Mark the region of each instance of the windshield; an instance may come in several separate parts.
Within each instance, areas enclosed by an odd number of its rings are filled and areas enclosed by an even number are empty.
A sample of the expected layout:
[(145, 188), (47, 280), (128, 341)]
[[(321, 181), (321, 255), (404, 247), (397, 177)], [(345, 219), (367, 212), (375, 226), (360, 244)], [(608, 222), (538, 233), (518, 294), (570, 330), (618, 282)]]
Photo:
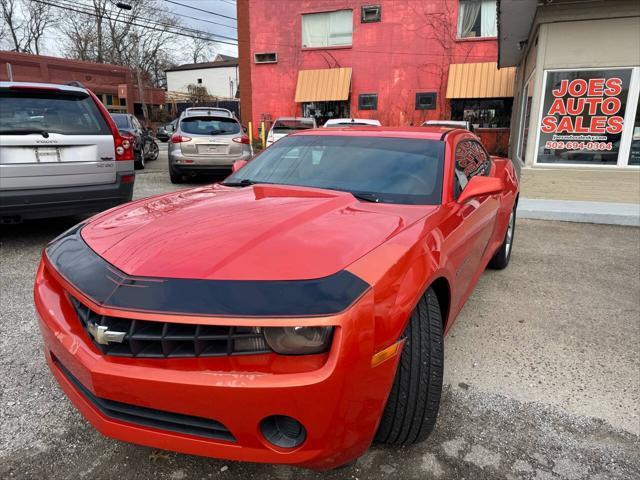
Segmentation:
[(184, 133), (198, 135), (227, 135), (239, 133), (241, 128), (239, 123), (235, 120), (231, 118), (217, 117), (189, 117), (183, 119), (180, 123), (180, 130)]
[(85, 94), (67, 94), (59, 92), (53, 93), (36, 91), (32, 92), (15, 90), (0, 90), (0, 134), (56, 133), (70, 135), (90, 135), (100, 134), (109, 135), (110, 131), (105, 121), (91, 97)]
[(225, 180), (224, 184), (238, 185), (256, 183), (270, 183), (314, 187), (346, 191), (375, 202), (410, 204), (440, 204), (442, 185), (444, 143), (439, 141), (391, 138), (311, 135), (287, 136), (272, 145), (242, 168)]
[(123, 114), (112, 114), (112, 117), (118, 129), (129, 129), (130, 127), (127, 116)]
[(286, 134), (301, 130), (311, 129), (314, 128), (313, 121), (309, 120), (293, 119), (288, 120), (278, 120), (273, 124), (272, 131), (275, 133), (284, 133)]

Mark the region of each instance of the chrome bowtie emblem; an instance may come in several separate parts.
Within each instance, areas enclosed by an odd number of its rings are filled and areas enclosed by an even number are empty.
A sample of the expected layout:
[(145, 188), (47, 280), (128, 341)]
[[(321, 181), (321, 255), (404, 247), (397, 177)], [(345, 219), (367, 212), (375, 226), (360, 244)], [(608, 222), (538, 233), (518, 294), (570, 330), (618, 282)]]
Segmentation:
[(103, 345), (107, 345), (110, 343), (122, 343), (123, 340), (127, 332), (110, 331), (107, 326), (100, 326), (92, 322), (87, 322), (87, 329), (89, 333), (94, 339), (98, 343)]

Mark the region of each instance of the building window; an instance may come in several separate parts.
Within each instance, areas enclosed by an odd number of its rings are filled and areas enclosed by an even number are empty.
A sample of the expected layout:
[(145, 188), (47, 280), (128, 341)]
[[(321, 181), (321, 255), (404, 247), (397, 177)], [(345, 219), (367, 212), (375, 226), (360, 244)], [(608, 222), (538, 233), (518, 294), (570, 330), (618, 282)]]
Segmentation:
[(436, 92), (417, 92), (416, 95), (416, 104), (415, 106), (416, 110), (429, 110), (436, 109), (436, 102), (437, 96)]
[(458, 21), (458, 38), (487, 37), (497, 37), (497, 21), (496, 0), (460, 0), (459, 4)]
[(372, 23), (381, 21), (381, 5), (370, 5), (366, 6), (361, 6), (361, 23)]
[(377, 110), (377, 106), (378, 94), (360, 94), (358, 101), (358, 110)]
[(513, 98), (494, 98), (490, 99), (456, 99), (451, 101), (451, 119), (459, 121), (468, 121), (475, 128), (509, 128), (513, 102)]
[(254, 61), (256, 64), (265, 63), (277, 63), (277, 53), (273, 52), (268, 52), (270, 53), (255, 53), (254, 56)]
[(202, 84), (202, 78), (197, 78), (197, 84)]
[[(546, 164), (551, 163), (593, 165), (617, 165), (623, 139), (624, 119), (627, 105), (632, 69), (616, 69), (547, 71), (543, 95), (541, 123), (538, 127), (539, 140), (536, 162)], [(623, 158), (622, 163), (626, 163), (627, 158)]]
[(328, 47), (341, 46), (350, 46), (352, 43), (353, 19), (353, 14), (352, 10), (342, 10), (332, 12), (308, 14), (302, 15), (302, 48), (309, 48)]

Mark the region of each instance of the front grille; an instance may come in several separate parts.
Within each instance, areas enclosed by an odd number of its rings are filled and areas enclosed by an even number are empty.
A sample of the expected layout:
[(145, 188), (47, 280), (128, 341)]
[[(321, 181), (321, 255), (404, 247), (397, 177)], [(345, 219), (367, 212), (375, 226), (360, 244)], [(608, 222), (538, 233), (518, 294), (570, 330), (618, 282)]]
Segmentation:
[[(175, 358), (206, 357), (266, 353), (271, 352), (266, 343), (262, 333), (256, 327), (218, 326), (148, 321), (99, 315), (74, 298), (70, 296), (74, 308), (88, 336), (103, 354), (124, 357), (149, 358)], [(107, 344), (98, 343), (96, 338), (90, 332), (90, 328), (107, 327), (108, 332), (124, 332), (121, 342), (113, 341)]]
[(129, 423), (141, 425), (153, 428), (214, 439), (235, 442), (235, 438), (227, 428), (218, 421), (206, 418), (169, 412), (115, 401), (97, 397), (91, 392), (63, 366), (58, 359), (52, 355), (55, 364), (76, 389), (104, 415), (111, 418)]

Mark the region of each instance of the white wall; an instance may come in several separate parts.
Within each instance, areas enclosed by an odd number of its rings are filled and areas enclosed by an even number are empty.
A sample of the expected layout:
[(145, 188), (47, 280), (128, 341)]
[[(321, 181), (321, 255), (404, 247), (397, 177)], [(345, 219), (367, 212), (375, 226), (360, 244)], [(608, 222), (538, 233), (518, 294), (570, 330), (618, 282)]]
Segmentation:
[[(202, 86), (206, 87), (209, 94), (215, 96), (227, 98), (233, 98), (237, 89), (239, 80), (238, 67), (218, 67), (214, 68), (207, 68), (192, 70), (170, 71), (166, 72), (167, 78), (167, 90), (187, 93), (187, 88), (189, 84), (198, 84), (197, 79), (202, 78)], [(233, 80), (233, 92), (230, 88), (230, 80)]]

